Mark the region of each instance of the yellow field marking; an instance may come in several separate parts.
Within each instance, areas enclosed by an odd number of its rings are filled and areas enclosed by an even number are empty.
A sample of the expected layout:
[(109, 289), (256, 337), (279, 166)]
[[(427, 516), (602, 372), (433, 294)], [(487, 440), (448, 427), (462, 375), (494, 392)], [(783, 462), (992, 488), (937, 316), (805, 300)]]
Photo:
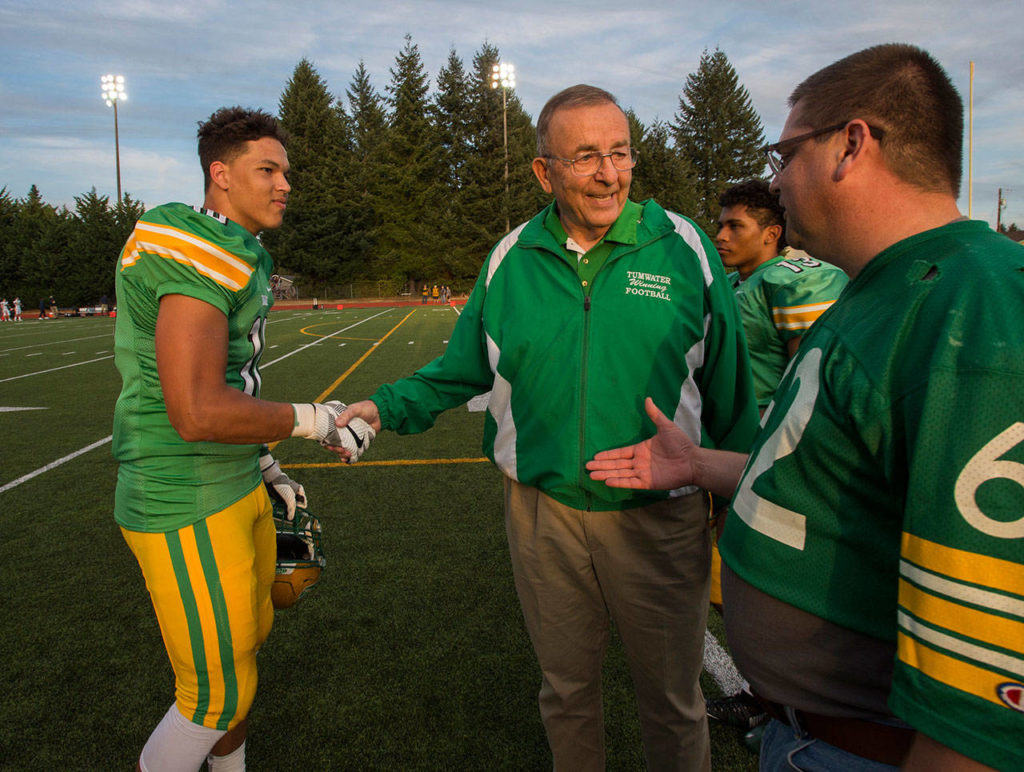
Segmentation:
[[(315, 402), (321, 402), (336, 388), (382, 344), (385, 340), (401, 326), (415, 313), (416, 309), (414, 309), (382, 337), (372, 346), (351, 366), (341, 375), (324, 391), (313, 400)], [(268, 444), (268, 449), (272, 450), (281, 442), (279, 441)]]
[(323, 392), (313, 401), (320, 402), (332, 392), (336, 388), (359, 366), (389, 337), (406, 321), (415, 313), (415, 308), (380, 339), (369, 349), (349, 368), (340, 376)]
[(366, 341), (373, 341), (373, 338), (344, 337), (333, 335), (324, 335), (310, 331), (317, 326), (337, 326), (337, 322), (323, 322), (304, 327), (300, 329), (300, 333), (308, 336), (322, 338), (333, 338), (339, 340)]
[[(489, 462), (488, 458), (475, 458), (429, 459), (408, 459), (385, 461), (359, 461), (357, 466), (401, 466), (447, 464), (468, 463), (480, 463)], [(298, 469), (327, 468), (351, 466), (343, 462), (327, 462), (325, 463), (309, 463), (281, 464), (281, 468)]]

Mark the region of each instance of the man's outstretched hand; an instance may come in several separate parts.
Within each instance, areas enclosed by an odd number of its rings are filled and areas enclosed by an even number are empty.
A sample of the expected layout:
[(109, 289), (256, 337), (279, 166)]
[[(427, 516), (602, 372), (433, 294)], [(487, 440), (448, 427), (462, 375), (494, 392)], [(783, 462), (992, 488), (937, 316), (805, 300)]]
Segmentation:
[(698, 449), (682, 430), (664, 415), (649, 397), (645, 401), (645, 410), (657, 427), (657, 435), (634, 445), (600, 452), (586, 466), (593, 481), (603, 481), (610, 487), (661, 490), (671, 490), (694, 482), (694, 454)]

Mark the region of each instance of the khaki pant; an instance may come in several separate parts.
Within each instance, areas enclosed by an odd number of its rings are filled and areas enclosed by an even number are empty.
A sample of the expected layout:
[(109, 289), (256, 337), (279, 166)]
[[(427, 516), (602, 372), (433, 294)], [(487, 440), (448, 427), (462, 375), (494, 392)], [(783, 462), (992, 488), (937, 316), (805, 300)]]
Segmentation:
[(708, 602), (710, 548), (706, 497), (702, 492), (635, 509), (610, 512), (589, 512), (566, 507), (535, 489), (506, 478), (506, 525), (516, 588), (534, 649), (542, 671), (540, 712), (558, 771), (603, 770), (605, 761), (601, 674), (611, 617), (623, 641), (637, 697), (647, 766), (651, 770), (710, 770), (710, 746), (703, 697), (699, 685)]

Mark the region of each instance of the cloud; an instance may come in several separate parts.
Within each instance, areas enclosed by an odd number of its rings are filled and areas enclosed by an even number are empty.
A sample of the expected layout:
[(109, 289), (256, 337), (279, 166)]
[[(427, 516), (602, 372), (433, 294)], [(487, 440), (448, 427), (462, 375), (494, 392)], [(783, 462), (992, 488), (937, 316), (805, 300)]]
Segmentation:
[[(21, 177), (20, 185), (8, 184), (9, 193), (22, 198), (32, 184), (37, 185), (44, 200), (53, 205), (74, 208), (74, 198), (95, 187), (98, 193), (116, 199), (116, 166), (112, 136), (108, 145), (64, 135), (50, 135), (22, 138), (7, 145), (0, 152), (0, 174)], [(202, 196), (202, 175), (197, 161), (186, 165), (177, 152), (122, 149), (120, 159), (123, 191), (152, 205), (170, 199), (192, 202)], [(67, 173), (73, 165), (74, 176)]]
[[(311, 60), (335, 96), (343, 98), (359, 60), (365, 62), (374, 86), (383, 93), (407, 32), (419, 49), (432, 87), (453, 45), (467, 68), (485, 40), (517, 66), (520, 102), (535, 117), (549, 96), (572, 82), (589, 82), (610, 89), (646, 123), (673, 118), (686, 76), (696, 69), (702, 50), (720, 47), (731, 60), (762, 118), (768, 138), (779, 135), (787, 112), (786, 97), (800, 80), (838, 57), (876, 43), (901, 40), (922, 45), (939, 58), (967, 100), (970, 61), (975, 61), (975, 180), (1024, 192), (1020, 165), (1008, 160), (1024, 157), (1017, 129), (1024, 124), (1024, 57), (1020, 57), (1020, 2), (939, 0), (924, 5), (912, 0), (866, 0), (852, 5), (809, 0), (702, 2), (691, 0), (654, 0), (625, 6), (619, 0), (523, 0), (490, 7), (473, 0), (407, 0), (372, 3), (343, 0), (309, 0), (302, 4), (248, 0), (183, 0), (170, 4), (149, 0), (82, 0), (78, 2), (0, 0), (0, 44), (6, 55), (0, 90), (0, 129), (7, 147), (0, 147), (0, 183), (21, 195), (33, 181), (53, 200), (63, 200), (109, 178), (112, 114), (99, 98), (98, 77), (111, 70), (126, 75), (130, 99), (120, 111), (123, 177), (132, 193), (144, 191), (148, 205), (189, 194), (198, 183), (193, 178), (195, 123), (226, 103), (276, 110), (280, 95), (300, 58)], [(27, 143), (27, 139), (67, 140), (57, 164)], [(1024, 223), (1024, 206), (1015, 219)]]

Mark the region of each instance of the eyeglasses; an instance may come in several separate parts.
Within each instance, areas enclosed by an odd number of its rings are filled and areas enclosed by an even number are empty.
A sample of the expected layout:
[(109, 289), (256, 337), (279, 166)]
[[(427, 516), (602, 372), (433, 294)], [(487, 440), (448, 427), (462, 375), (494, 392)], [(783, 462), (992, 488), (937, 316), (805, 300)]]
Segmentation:
[[(780, 141), (776, 143), (764, 146), (761, 151), (766, 155), (769, 167), (774, 175), (780, 174), (789, 162), (787, 156), (791, 156), (797, 147), (804, 142), (810, 139), (843, 130), (850, 122), (844, 121), (839, 123)], [(880, 141), (886, 132), (878, 127), (868, 125), (871, 136)]]
[(638, 159), (638, 150), (631, 148), (613, 150), (607, 153), (588, 152), (571, 159), (548, 155), (543, 158), (556, 160), (569, 165), (575, 175), (585, 177), (595, 175), (603, 165), (603, 159), (607, 157), (611, 159), (612, 166), (619, 171), (627, 171), (635, 167)]

